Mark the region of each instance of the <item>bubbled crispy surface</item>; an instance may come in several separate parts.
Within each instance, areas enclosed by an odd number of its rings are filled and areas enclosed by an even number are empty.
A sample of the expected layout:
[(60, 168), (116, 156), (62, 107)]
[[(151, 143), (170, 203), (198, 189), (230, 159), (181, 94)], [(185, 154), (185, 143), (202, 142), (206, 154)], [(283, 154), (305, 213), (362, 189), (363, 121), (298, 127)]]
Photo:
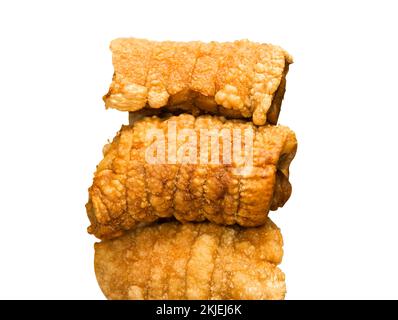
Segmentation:
[[(227, 120), (223, 117), (207, 116), (194, 117), (188, 114), (163, 119), (156, 117), (146, 117), (129, 126), (123, 126), (111, 144), (104, 147), (104, 159), (100, 162), (94, 175), (93, 183), (89, 190), (89, 201), (86, 207), (91, 224), (88, 231), (101, 239), (116, 237), (144, 222), (152, 222), (160, 218), (174, 217), (183, 222), (208, 220), (215, 223), (225, 225), (238, 224), (242, 226), (257, 226), (265, 223), (269, 209), (275, 210), (287, 201), (292, 190), (288, 180), (290, 163), (295, 155), (297, 144), (294, 133), (288, 127), (278, 126), (268, 126), (256, 127), (250, 123), (237, 120)], [(234, 161), (230, 164), (201, 164), (199, 158), (197, 164), (185, 164), (181, 162), (160, 164), (149, 164), (145, 158), (145, 152), (152, 141), (145, 138), (149, 130), (154, 129), (167, 133), (169, 122), (176, 123), (177, 132), (182, 129), (190, 128), (197, 132), (203, 129), (241, 129), (252, 128), (254, 133), (253, 152), (253, 167), (243, 174), (237, 174), (235, 170), (243, 165)], [(177, 142), (176, 148), (180, 147), (182, 142)], [(245, 139), (241, 149), (245, 148)], [(166, 147), (168, 143), (166, 134)], [(222, 149), (222, 139), (220, 145)]]
[(95, 244), (95, 270), (98, 282), (105, 296), (110, 299), (283, 299), (285, 294), (285, 278), (283, 273), (277, 266), (281, 261), (283, 253), (283, 241), (279, 230), (270, 219), (266, 219), (264, 226), (253, 228), (246, 228), (222, 226), (205, 222), (183, 224), (176, 222), (157, 223), (135, 229), (117, 239), (107, 240)]
[(114, 76), (108, 93), (104, 98), (106, 107), (120, 110), (133, 112), (145, 108), (157, 109), (165, 107), (170, 110), (180, 109), (197, 113), (207, 112), (234, 118), (252, 118), (255, 124), (261, 125), (267, 122), (275, 124), (277, 120), (284, 92), (284, 83), (289, 63), (292, 63), (292, 59), (287, 52), (277, 46), (251, 42), (247, 40), (221, 43), (215, 42), (206, 43), (200, 42), (173, 42), (169, 41), (159, 42), (130, 38), (121, 38), (112, 41), (110, 46), (113, 54)]

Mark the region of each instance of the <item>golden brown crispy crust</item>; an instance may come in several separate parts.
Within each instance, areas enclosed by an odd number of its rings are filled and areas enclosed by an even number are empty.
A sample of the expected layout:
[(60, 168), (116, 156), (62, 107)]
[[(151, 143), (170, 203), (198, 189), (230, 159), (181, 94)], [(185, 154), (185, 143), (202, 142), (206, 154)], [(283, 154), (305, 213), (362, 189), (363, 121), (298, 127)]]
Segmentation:
[(285, 278), (283, 273), (277, 266), (281, 261), (283, 253), (283, 241), (280, 231), (271, 220), (266, 219), (264, 226), (253, 228), (245, 228), (215, 225), (207, 222), (182, 224), (175, 222), (157, 223), (138, 228), (116, 239), (103, 241), (95, 244), (95, 270), (98, 282), (105, 296), (109, 299), (283, 299), (285, 295)]
[[(236, 120), (227, 120), (223, 117), (207, 116), (194, 117), (188, 114), (168, 118), (148, 117), (135, 121), (133, 125), (123, 127), (111, 143), (104, 148), (104, 158), (97, 167), (92, 185), (89, 189), (89, 200), (86, 206), (91, 225), (87, 231), (102, 239), (116, 237), (135, 227), (141, 222), (151, 222), (161, 218), (174, 217), (181, 221), (201, 221), (206, 220), (225, 225), (238, 224), (242, 226), (257, 226), (265, 223), (269, 209), (275, 210), (287, 201), (291, 192), (289, 178), (289, 166), (295, 154), (297, 146), (295, 135), (289, 128), (281, 126), (268, 126), (256, 127), (252, 123)], [(225, 164), (222, 150), (219, 164), (205, 164), (201, 163), (200, 141), (195, 148), (197, 164), (184, 163), (181, 158), (175, 159), (175, 164), (169, 162), (152, 164), (147, 162), (146, 155), (149, 145), (153, 144), (153, 139), (148, 139), (147, 134), (154, 129), (164, 133), (166, 150), (173, 144), (171, 140), (169, 144), (167, 133), (171, 124), (175, 124), (177, 133), (189, 128), (198, 133), (205, 129), (239, 129), (242, 134), (242, 150), (245, 150), (244, 130), (249, 128), (253, 129), (253, 163), (248, 171), (238, 172), (246, 166), (232, 158), (232, 164)], [(176, 139), (175, 150), (181, 150), (184, 140)], [(218, 149), (223, 150), (223, 141), (220, 137)]]
[(133, 112), (143, 109), (155, 109), (164, 108), (171, 111), (181, 110), (195, 114), (209, 113), (234, 118), (252, 118), (255, 125), (268, 123), (276, 125), (284, 93), (285, 79), (292, 57), (278, 46), (256, 43), (245, 40), (224, 43), (212, 42), (208, 43), (196, 42), (159, 42), (130, 38), (121, 38), (112, 41), (110, 46), (113, 54), (114, 76), (109, 91), (104, 97), (106, 107)]

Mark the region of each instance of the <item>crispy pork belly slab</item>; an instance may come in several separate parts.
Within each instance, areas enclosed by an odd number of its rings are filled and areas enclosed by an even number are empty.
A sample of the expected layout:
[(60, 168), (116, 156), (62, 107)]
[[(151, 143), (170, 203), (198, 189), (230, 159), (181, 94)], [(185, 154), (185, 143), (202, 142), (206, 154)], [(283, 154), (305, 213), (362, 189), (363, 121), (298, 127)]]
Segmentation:
[(160, 42), (131, 38), (121, 38), (112, 41), (110, 47), (113, 55), (114, 75), (109, 91), (104, 97), (106, 107), (131, 112), (150, 109), (155, 113), (160, 108), (172, 111), (182, 111), (197, 115), (205, 113), (224, 116), (230, 118), (251, 118), (256, 125), (262, 125), (266, 123), (276, 124), (285, 90), (285, 80), (289, 65), (292, 61), (291, 56), (278, 46), (256, 43), (245, 40), (224, 43), (212, 42), (208, 43), (198, 42), (174, 42), (168, 41)]
[(207, 220), (222, 225), (258, 226), (266, 222), (268, 212), (284, 205), (291, 193), (291, 186), (289, 182), (289, 166), (296, 153), (297, 143), (294, 132), (283, 126), (255, 126), (251, 123), (239, 120), (227, 120), (223, 117), (209, 116), (200, 116), (196, 118), (188, 113), (167, 118), (146, 117), (136, 121), (131, 126), (123, 126), (112, 142), (104, 147), (104, 159), (100, 162), (94, 175), (93, 183), (89, 190), (89, 200), (86, 206), (91, 225), (87, 231), (102, 239), (116, 237), (144, 222), (151, 222), (161, 218), (173, 217), (182, 222)]
[(135, 229), (117, 239), (107, 240), (95, 244), (95, 270), (98, 282), (107, 299), (239, 299), (283, 299), (285, 295), (285, 276), (277, 266), (281, 262), (283, 253), (283, 241), (280, 231), (272, 221), (267, 219), (264, 225), (254, 228), (246, 228), (216, 225), (207, 222), (182, 224), (177, 222), (157, 223)]

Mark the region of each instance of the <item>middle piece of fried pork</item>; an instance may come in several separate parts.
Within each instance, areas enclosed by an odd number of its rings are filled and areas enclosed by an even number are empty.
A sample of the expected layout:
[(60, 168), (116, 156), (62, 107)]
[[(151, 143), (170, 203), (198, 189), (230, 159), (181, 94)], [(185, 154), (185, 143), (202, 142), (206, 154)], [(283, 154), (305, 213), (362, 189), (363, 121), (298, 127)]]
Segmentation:
[(123, 126), (111, 143), (104, 147), (104, 157), (97, 167), (92, 185), (89, 189), (89, 200), (86, 206), (91, 225), (87, 230), (101, 239), (114, 238), (143, 223), (151, 222), (159, 219), (173, 217), (182, 222), (207, 220), (222, 225), (258, 226), (266, 222), (269, 210), (275, 210), (287, 201), (291, 193), (291, 186), (289, 182), (289, 166), (296, 152), (297, 142), (293, 131), (283, 126), (256, 126), (249, 122), (238, 120), (227, 120), (223, 117), (205, 115), (197, 117), (187, 114), (160, 118), (156, 116), (142, 118), (127, 126)]

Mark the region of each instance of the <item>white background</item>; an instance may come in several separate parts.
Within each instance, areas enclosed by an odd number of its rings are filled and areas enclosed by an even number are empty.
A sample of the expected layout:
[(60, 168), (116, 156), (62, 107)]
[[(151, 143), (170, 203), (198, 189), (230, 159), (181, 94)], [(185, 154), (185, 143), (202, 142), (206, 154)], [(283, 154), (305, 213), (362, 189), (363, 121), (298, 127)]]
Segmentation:
[(282, 230), (285, 241), (285, 254), (282, 268), (287, 277), (288, 299), (361, 298), (398, 298), (398, 221), (397, 190), (398, 82), (397, 6), (394, 1), (200, 1), (170, 1), (57, 1), (2, 1), (0, 5), (0, 132), (1, 146), (0, 169), (0, 298), (50, 298), (103, 299), (93, 272), (93, 245), (95, 238), (86, 234), (87, 220), (84, 207), (95, 166), (101, 158), (101, 148), (127, 120), (127, 114), (105, 109), (101, 98), (107, 91), (113, 71), (108, 45), (111, 39), (122, 36), (141, 37), (158, 40), (231, 40), (244, 38), (281, 45), (295, 57), (295, 63), (291, 66), (280, 122), (295, 130), (299, 140), (299, 150), (291, 168), (293, 194), (286, 206), (270, 216)]

